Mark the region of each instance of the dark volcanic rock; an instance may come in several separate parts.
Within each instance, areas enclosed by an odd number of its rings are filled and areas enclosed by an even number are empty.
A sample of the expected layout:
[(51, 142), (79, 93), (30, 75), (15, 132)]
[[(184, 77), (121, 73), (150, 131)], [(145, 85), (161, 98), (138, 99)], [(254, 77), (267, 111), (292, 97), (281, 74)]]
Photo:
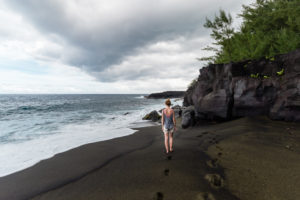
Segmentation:
[(141, 119), (146, 120), (150, 120), (154, 122), (155, 122), (161, 119), (161, 117), (157, 111), (155, 110), (153, 110), (153, 111), (149, 113)]
[(180, 105), (176, 105), (170, 108), (174, 109), (181, 109), (181, 106)]
[(183, 108), (182, 115), (182, 119), (181, 124), (182, 128), (186, 128), (190, 126), (194, 125), (195, 121), (195, 110), (194, 106), (190, 106), (188, 107), (184, 109)]
[(158, 93), (153, 93), (147, 96), (146, 98), (158, 99), (163, 98), (177, 98), (184, 97), (185, 91), (168, 91), (164, 92)]
[[(260, 115), (266, 115), (273, 119), (292, 121), (300, 121), (300, 48), (290, 53), (276, 56), (274, 60), (261, 59), (254, 61), (245, 61), (237, 63), (223, 64), (212, 64), (201, 69), (196, 84), (187, 90), (184, 99), (183, 105), (186, 106), (194, 105), (195, 109), (195, 115), (197, 119), (212, 120), (228, 120), (238, 117)], [(277, 74), (282, 71), (282, 75)], [(253, 75), (257, 76), (255, 79)]]
[(182, 107), (178, 105), (174, 106), (171, 108), (174, 110), (175, 116), (176, 118), (181, 117), (182, 113)]

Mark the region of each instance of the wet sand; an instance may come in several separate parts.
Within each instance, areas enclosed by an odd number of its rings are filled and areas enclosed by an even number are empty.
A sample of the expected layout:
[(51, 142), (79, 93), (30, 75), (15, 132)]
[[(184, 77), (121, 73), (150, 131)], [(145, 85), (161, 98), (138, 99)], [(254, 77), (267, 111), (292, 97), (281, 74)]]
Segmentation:
[(43, 161), (34, 166), (14, 174), (0, 178), (0, 199), (119, 199), (156, 199), (160, 200), (175, 199), (215, 200), (222, 199), (300, 199), (299, 189), (300, 185), (300, 131), (300, 124), (271, 121), (263, 117), (245, 118), (220, 124), (210, 125), (203, 125), (183, 130), (179, 128), (174, 137), (174, 152), (168, 155), (164, 155), (163, 136), (160, 126), (141, 128), (135, 134), (102, 142), (85, 145), (57, 155), (52, 158)]

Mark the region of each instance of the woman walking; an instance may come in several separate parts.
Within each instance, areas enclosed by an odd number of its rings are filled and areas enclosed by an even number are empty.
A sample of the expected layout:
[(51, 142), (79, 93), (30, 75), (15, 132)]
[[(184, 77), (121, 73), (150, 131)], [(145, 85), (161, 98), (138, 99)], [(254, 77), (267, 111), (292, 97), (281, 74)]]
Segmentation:
[(167, 99), (165, 102), (166, 107), (162, 112), (162, 116), (161, 121), (162, 127), (163, 133), (164, 131), (165, 145), (166, 153), (173, 152), (173, 134), (176, 129), (176, 123), (174, 111), (171, 107), (170, 109), (171, 103), (170, 99)]

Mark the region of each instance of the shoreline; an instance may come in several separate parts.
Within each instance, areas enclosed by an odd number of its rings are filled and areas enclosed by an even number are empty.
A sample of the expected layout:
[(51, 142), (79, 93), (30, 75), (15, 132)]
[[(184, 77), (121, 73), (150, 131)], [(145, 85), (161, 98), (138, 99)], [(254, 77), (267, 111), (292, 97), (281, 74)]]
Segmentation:
[[(123, 145), (124, 148), (116, 150), (109, 155), (102, 155), (101, 154), (102, 158), (100, 162), (103, 164), (99, 166), (95, 163), (90, 166), (77, 170), (73, 173), (69, 174), (62, 178), (60, 176), (59, 180), (54, 181), (46, 182), (44, 187), (53, 189), (62, 185), (71, 180), (73, 181), (78, 178), (82, 177), (96, 169), (100, 168), (110, 161), (118, 157), (131, 151), (137, 150), (139, 147), (139, 145), (135, 145), (131, 147), (126, 148), (123, 143), (127, 143), (130, 140), (132, 140), (130, 136), (134, 136), (133, 140), (140, 139), (141, 136), (136, 135), (140, 129), (146, 129), (155, 126), (155, 124), (145, 122), (144, 124), (148, 124), (148, 126), (138, 127), (128, 127), (134, 131), (132, 134), (101, 141), (84, 144), (74, 148), (56, 154), (51, 157), (41, 160), (33, 165), (13, 173), (0, 177), (0, 199), (11, 199), (15, 197), (3, 195), (6, 189), (8, 191), (15, 186), (18, 191), (22, 186), (24, 182), (28, 182), (24, 179), (29, 176), (34, 177), (38, 184), (39, 180), (45, 178), (42, 171), (55, 168), (55, 170), (64, 168), (65, 164), (70, 161), (78, 165), (83, 161), (88, 162), (83, 158), (81, 159), (80, 157), (73, 159), (76, 155), (79, 155), (83, 152), (89, 152), (87, 156), (91, 157), (87, 160), (91, 163), (96, 156), (97, 155), (90, 155), (91, 151), (96, 148), (100, 149), (107, 150), (108, 146), (112, 146), (116, 143), (120, 143), (117, 145)], [(32, 198), (31, 192), (27, 192), (31, 187), (27, 187), (29, 188), (24, 188), (23, 195), (16, 195), (17, 199), (25, 199)], [(21, 183), (20, 186), (16, 186), (18, 182)], [(61, 172), (56, 172), (59, 177)], [(144, 141), (150, 139), (146, 139), (145, 135)], [(146, 145), (143, 142), (142, 145)], [(63, 160), (66, 158), (68, 160)]]
[(26, 164), (26, 166), (15, 171), (14, 169), (14, 171), (4, 175), (1, 175), (0, 178), (13, 174), (31, 167), (35, 165), (44, 160), (50, 159), (56, 155), (59, 154), (66, 152), (79, 147), (89, 144), (105, 141), (118, 138), (123, 137), (134, 134), (134, 133), (138, 131), (135, 129), (139, 128), (155, 126), (158, 125), (150, 121), (148, 123), (148, 121), (146, 122), (141, 122), (129, 123), (131, 124), (127, 127), (124, 127), (129, 129), (132, 131), (128, 134), (127, 134), (119, 136), (118, 135), (112, 138), (109, 138), (97, 141), (88, 142), (70, 147), (67, 148), (53, 153), (53, 155), (41, 158), (41, 159), (36, 161), (31, 164)]
[[(33, 96), (35, 102), (31, 104), (27, 101), (32, 97), (22, 98), (25, 103), (19, 105), (17, 104), (10, 108), (8, 104), (4, 104), (4, 110), (1, 114), (0, 126), (4, 129), (1, 132), (1, 152), (0, 161), (7, 164), (0, 166), (0, 178), (32, 166), (42, 160), (52, 157), (56, 154), (61, 153), (85, 144), (116, 138), (135, 133), (132, 128), (139, 127), (148, 126), (149, 122), (141, 122), (145, 115), (153, 110), (159, 110), (163, 105), (161, 100), (152, 100), (136, 99), (136, 95), (124, 96), (127, 103), (117, 109), (106, 106), (101, 107), (101, 101), (106, 102), (105, 106), (111, 99), (116, 105), (120, 100), (114, 97), (103, 97), (103, 95), (82, 96), (78, 95), (78, 98), (74, 99), (67, 95), (64, 98), (55, 96), (51, 99), (44, 95), (40, 99)], [(4, 97), (3, 102), (13, 99)], [(47, 104), (42, 104), (43, 101), (47, 101)]]
[[(109, 140), (84, 145), (56, 155), (22, 171), (0, 178), (0, 199), (113, 199), (174, 199), (271, 199), (275, 197), (279, 199), (291, 199), (299, 197), (298, 191), (281, 190), (275, 191), (270, 189), (279, 187), (284, 183), (286, 187), (294, 188), (300, 187), (300, 183), (296, 181), (300, 176), (300, 172), (296, 169), (300, 165), (300, 161), (294, 159), (300, 152), (300, 124), (277, 121), (272, 121), (263, 117), (255, 117), (253, 118), (244, 118), (213, 125), (206, 125), (179, 130), (174, 136), (174, 152), (167, 156), (163, 153), (163, 136), (160, 126), (137, 128), (138, 131), (130, 135)], [(281, 153), (276, 155), (285, 159), (287, 169), (293, 169), (293, 171), (283, 170), (278, 166), (282, 165), (272, 153), (274, 149)], [(273, 177), (265, 171), (261, 171), (259, 163), (266, 164), (265, 169), (269, 165), (276, 175)], [(286, 135), (282, 130), (289, 130), (291, 134)], [(290, 144), (290, 149), (286, 148), (286, 143)], [(251, 168), (251, 173), (247, 170)], [(241, 185), (245, 187), (236, 187)]]

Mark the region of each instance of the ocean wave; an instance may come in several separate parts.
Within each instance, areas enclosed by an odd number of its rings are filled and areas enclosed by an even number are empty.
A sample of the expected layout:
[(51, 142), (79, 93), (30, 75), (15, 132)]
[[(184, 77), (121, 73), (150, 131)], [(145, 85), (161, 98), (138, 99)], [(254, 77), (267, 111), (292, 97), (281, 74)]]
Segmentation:
[(5, 111), (1, 111), (0, 113), (0, 117), (18, 114), (30, 114), (40, 112), (46, 113), (45, 112), (65, 111), (72, 109), (73, 105), (69, 103), (62, 103), (64, 104), (46, 105), (28, 106), (20, 106), (16, 108), (12, 109), (9, 109)]
[(142, 96), (133, 97), (139, 99), (144, 99), (146, 97), (142, 95)]

